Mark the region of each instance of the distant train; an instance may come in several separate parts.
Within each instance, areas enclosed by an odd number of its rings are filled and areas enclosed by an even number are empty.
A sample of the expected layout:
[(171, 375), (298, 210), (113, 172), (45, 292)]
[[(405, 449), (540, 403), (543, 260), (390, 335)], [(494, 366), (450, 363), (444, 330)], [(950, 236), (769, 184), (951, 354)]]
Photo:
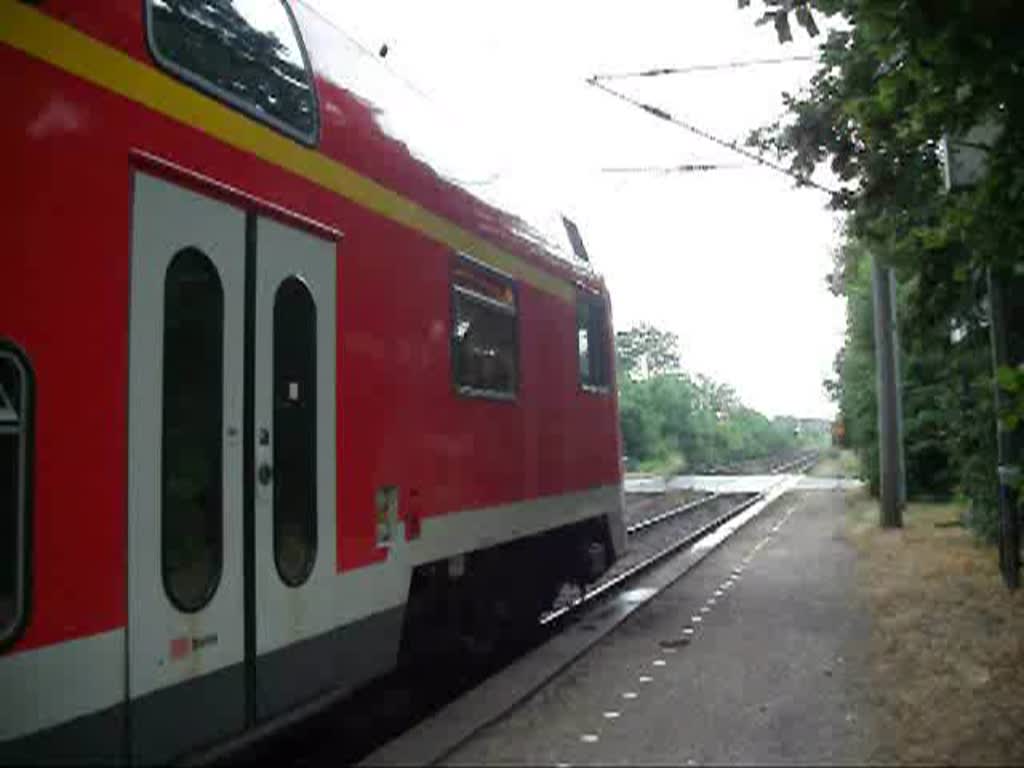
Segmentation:
[(0, 4), (0, 65), (13, 84), (0, 130), (6, 181), (0, 301), (0, 760), (96, 759), (123, 762), (164, 761), (233, 737), (330, 692), (351, 691), (426, 646), (486, 647), (507, 628), (533, 623), (563, 583), (593, 580), (620, 555), (625, 537), (611, 315), (605, 284), (562, 232), (524, 214), (504, 194), (459, 175), (451, 138), (427, 129), (413, 95), (378, 61), (324, 19), (329, 4), (278, 0), (48, 0)]

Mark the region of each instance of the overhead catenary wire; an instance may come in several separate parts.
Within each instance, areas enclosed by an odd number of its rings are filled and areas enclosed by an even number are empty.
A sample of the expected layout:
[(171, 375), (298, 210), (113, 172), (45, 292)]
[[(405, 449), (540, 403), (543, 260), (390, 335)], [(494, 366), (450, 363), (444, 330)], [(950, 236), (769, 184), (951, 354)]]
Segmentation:
[(644, 166), (622, 167), (605, 167), (600, 169), (602, 173), (642, 173), (663, 174), (697, 172), (748, 167), (744, 164), (738, 163), (686, 163), (672, 166)]
[(699, 64), (680, 67), (657, 68), (629, 72), (598, 74), (591, 78), (595, 80), (607, 80), (658, 77), (658, 76), (677, 75), (744, 68), (756, 66), (769, 65), (806, 61), (813, 61), (817, 58), (808, 54), (788, 57), (742, 60), (711, 64)]
[(720, 138), (688, 122), (674, 116), (661, 108), (645, 103), (626, 94), (609, 87), (591, 76), (587, 83), (657, 118), (673, 124), (706, 140), (728, 149), (770, 169), (774, 170), (798, 181), (799, 184), (811, 187), (832, 195), (841, 194), (838, 190), (832, 189), (800, 175), (781, 165), (768, 160), (756, 153), (742, 148), (737, 143)]

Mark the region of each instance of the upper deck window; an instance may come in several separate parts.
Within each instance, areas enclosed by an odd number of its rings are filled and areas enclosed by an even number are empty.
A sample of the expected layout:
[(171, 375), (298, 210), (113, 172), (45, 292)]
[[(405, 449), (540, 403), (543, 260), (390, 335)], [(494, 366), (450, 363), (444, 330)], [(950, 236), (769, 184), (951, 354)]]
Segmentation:
[(310, 71), (298, 33), (288, 10), (281, 0), (147, 0), (148, 30), (152, 52), (160, 63), (184, 79), (281, 130), (310, 144), (315, 140), (317, 111)]

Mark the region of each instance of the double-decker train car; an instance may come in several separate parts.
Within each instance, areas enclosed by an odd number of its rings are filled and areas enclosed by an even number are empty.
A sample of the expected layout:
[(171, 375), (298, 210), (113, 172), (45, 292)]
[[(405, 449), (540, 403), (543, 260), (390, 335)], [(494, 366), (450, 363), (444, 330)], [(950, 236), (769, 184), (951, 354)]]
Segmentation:
[(10, 0), (0, 5), (0, 66), (8, 84), (0, 137), (5, 177), (0, 250), (0, 759), (148, 762), (173, 759), (275, 722), (302, 704), (354, 690), (425, 646), (485, 646), (504, 630), (533, 622), (563, 583), (592, 580), (623, 547), (622, 485), (609, 301), (603, 282), (562, 233), (531, 213), (531, 188), (473, 176), (459, 164), (473, 145), (432, 122), (409, 87), (329, 20), (341, 7), (304, 0)]

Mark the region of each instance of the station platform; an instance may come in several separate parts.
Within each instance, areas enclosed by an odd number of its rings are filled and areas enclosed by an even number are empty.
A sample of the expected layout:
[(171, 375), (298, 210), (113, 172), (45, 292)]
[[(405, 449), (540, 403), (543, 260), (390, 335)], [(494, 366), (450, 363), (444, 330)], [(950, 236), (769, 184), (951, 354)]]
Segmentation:
[(645, 764), (808, 764), (863, 763), (872, 743), (870, 723), (862, 715), (864, 664), (870, 626), (866, 611), (859, 605), (853, 586), (854, 553), (843, 537), (844, 496), (838, 485), (824, 490), (796, 490), (785, 495), (716, 549), (697, 567), (658, 595), (548, 684), (499, 721), (479, 732), (443, 760), (448, 765), (515, 764), (578, 765)]

